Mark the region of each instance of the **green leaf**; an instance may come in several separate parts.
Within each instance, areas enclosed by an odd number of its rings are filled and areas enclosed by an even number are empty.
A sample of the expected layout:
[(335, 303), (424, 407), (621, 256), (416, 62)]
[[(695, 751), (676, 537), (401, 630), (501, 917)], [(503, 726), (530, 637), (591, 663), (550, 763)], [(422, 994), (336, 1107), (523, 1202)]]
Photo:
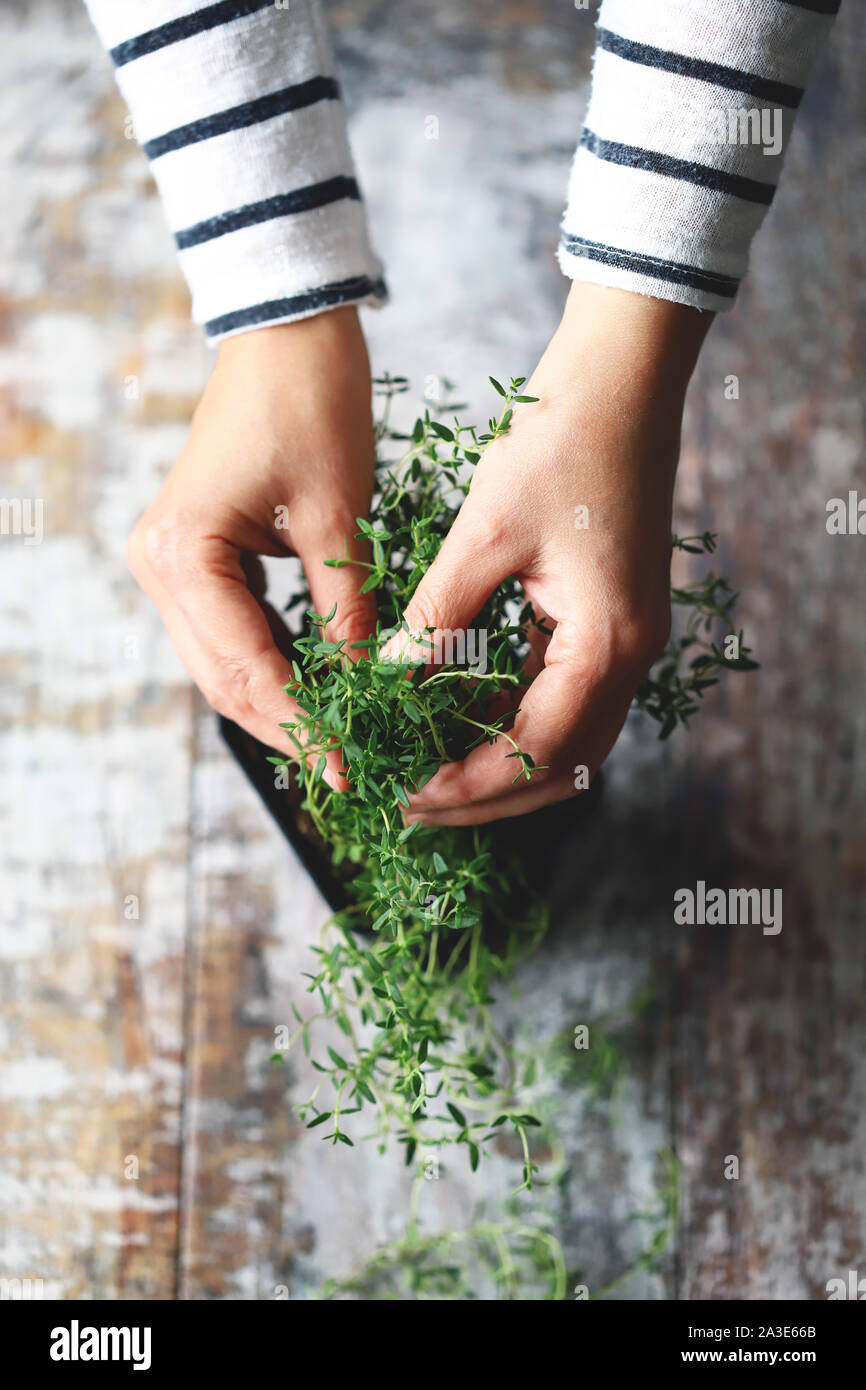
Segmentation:
[(348, 1070), (348, 1064), (342, 1056), (338, 1053), (328, 1044), (327, 1049), (328, 1054), (335, 1066), (343, 1070)]
[(451, 1102), (446, 1102), (447, 1108), (455, 1122), (463, 1128), (466, 1128), (467, 1122), (465, 1115), (456, 1105)]
[(449, 442), (453, 442), (455, 438), (453, 431), (446, 426), (438, 422), (431, 422), (430, 429), (440, 438)]
[(501, 396), (506, 397), (507, 393), (499, 382), (491, 376), (488, 379), (494, 388)]
[(495, 1075), (493, 1069), (485, 1064), (475, 1062), (468, 1069), (472, 1074), (480, 1079), (487, 1079)]
[(319, 1113), (312, 1121), (307, 1124), (307, 1129), (312, 1129), (325, 1122), (331, 1117), (332, 1111)]

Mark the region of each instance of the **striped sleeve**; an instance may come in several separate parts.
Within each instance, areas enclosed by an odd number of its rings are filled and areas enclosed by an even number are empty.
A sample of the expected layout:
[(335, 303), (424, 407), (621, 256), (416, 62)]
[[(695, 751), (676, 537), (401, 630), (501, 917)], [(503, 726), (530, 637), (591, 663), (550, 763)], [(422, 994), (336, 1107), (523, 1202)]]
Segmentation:
[(730, 309), (747, 266), (750, 244), (773, 199), (787, 143), (812, 65), (828, 34), (839, 0), (622, 0), (603, 0), (599, 16), (591, 98), (572, 171), (559, 251), (560, 264), (566, 275), (710, 310)]
[(194, 316), (211, 342), (254, 327), (299, 319), (340, 305), (383, 302), (386, 294), (381, 265), (369, 243), (365, 214), (348, 144), (344, 112), (318, 0), (223, 0), (219, 3), (180, 0), (86, 0), (92, 20), (115, 65), (118, 84), (129, 107), (138, 140), (148, 156), (192, 295)]

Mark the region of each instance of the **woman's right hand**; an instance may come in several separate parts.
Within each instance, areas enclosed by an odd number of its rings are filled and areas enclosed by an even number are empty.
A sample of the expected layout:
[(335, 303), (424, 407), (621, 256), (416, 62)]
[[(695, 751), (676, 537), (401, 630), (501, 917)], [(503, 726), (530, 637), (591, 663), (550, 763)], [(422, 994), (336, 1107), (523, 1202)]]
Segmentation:
[[(281, 725), (296, 716), (297, 706), (281, 689), (294, 681), (277, 615), (264, 601), (264, 575), (256, 556), (297, 555), (303, 564), (316, 610), (325, 615), (338, 605), (327, 636), (350, 643), (367, 639), (376, 625), (375, 599), (359, 592), (366, 571), (356, 567), (328, 568), (323, 562), (343, 555), (347, 537), (350, 557), (368, 560), (366, 545), (354, 540), (357, 517), (368, 513), (375, 477), (369, 358), (356, 310), (349, 306), (285, 325), (256, 329), (222, 341), (212, 375), (194, 416), (191, 432), (163, 487), (131, 533), (127, 553), (131, 571), (157, 607), (181, 659), (212, 707), (279, 752), (297, 752)], [(343, 786), (337, 754), (332, 754), (325, 775), (332, 786)]]

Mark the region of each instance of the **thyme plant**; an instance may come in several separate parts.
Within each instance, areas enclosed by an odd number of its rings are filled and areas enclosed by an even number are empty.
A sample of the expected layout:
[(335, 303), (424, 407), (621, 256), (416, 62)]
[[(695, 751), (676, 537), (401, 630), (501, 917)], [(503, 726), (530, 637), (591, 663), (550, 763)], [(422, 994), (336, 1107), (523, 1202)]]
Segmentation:
[(639, 1272), (652, 1269), (670, 1245), (679, 1216), (678, 1168), (670, 1151), (661, 1152), (663, 1172), (653, 1208), (634, 1214), (648, 1229), (649, 1237), (641, 1254), (623, 1272), (600, 1289), (590, 1290), (580, 1269), (569, 1272), (549, 1215), (527, 1221), (513, 1203), (504, 1220), (492, 1221), (480, 1213), (466, 1229), (425, 1232), (419, 1229), (415, 1209), (424, 1178), (416, 1179), (407, 1234), (383, 1246), (344, 1276), (327, 1280), (318, 1296), (326, 1301), (348, 1297), (380, 1301), (426, 1299), (441, 1301), (471, 1301), (479, 1298), (530, 1301), (563, 1301), (569, 1298), (603, 1300)]
[[(532, 1189), (537, 1168), (531, 1138), (541, 1123), (522, 1097), (520, 1058), (498, 1031), (491, 1011), (498, 987), (512, 976), (516, 960), (540, 941), (547, 924), (546, 908), (493, 826), (442, 829), (403, 824), (410, 791), (425, 784), (443, 762), (461, 758), (478, 743), (502, 736), (510, 743), (516, 778), (530, 779), (537, 769), (512, 737), (501, 697), (520, 686), (534, 614), (515, 579), (509, 579), (488, 599), (474, 626), (486, 633), (486, 665), (469, 670), (456, 661), (384, 660), (379, 653), (443, 542), (469, 487), (472, 470), (489, 444), (507, 432), (516, 407), (530, 409), (534, 398), (522, 393), (525, 378), (512, 379), (507, 389), (491, 377), (502, 406), (485, 430), (422, 413), (408, 437), (389, 426), (391, 401), (409, 388), (405, 378), (384, 376), (376, 385), (386, 399), (378, 434), (380, 451), (399, 441), (400, 456), (379, 463), (373, 523), (358, 519), (359, 533), (371, 542), (363, 590), (376, 593), (379, 625), (357, 660), (351, 660), (344, 643), (325, 637), (330, 615), (307, 610), (306, 631), (297, 639), (291, 693), (303, 713), (284, 727), (304, 755), (303, 807), (347, 883), (351, 904), (332, 918), (315, 950), (316, 966), (307, 976), (316, 1007), (306, 1018), (295, 1008), (297, 1027), (288, 1046), (301, 1044), (320, 1076), (311, 1094), (294, 1108), (331, 1143), (351, 1146), (361, 1131), (402, 1144), (408, 1166), (418, 1152), (460, 1145), (473, 1172), (499, 1134), (513, 1132), (522, 1152), (522, 1189)], [(659, 723), (661, 738), (688, 722), (722, 671), (755, 666), (731, 616), (736, 597), (725, 581), (710, 574), (690, 586), (671, 591), (674, 604), (687, 610), (686, 624), (636, 693), (634, 704)], [(351, 789), (335, 794), (322, 778), (327, 750), (340, 749)], [(312, 1034), (319, 1020), (334, 1020), (344, 1040), (312, 1055)], [(692, 554), (712, 554), (714, 535), (673, 538), (674, 547)], [(290, 606), (309, 602), (309, 592), (301, 588)], [(733, 635), (737, 640), (727, 653), (722, 642)], [(352, 564), (347, 552), (333, 566)]]

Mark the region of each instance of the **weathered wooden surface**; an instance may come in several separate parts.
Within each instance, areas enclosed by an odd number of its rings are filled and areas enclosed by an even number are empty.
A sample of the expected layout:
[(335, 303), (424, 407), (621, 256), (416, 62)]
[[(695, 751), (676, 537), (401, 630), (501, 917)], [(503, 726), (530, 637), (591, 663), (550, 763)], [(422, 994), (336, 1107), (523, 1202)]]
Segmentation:
[[(125, 536), (176, 453), (207, 366), (143, 159), (128, 139), (109, 68), (77, 4), (47, 0), (3, 9), (3, 261), (13, 266), (2, 315), (3, 495), (46, 499), (44, 543), (2, 536), (2, 1000), (2, 1278), (43, 1278), (46, 1293), (63, 1298), (301, 1298), (403, 1228), (407, 1177), (370, 1150), (334, 1151), (298, 1129), (287, 1107), (308, 1081), (302, 1061), (283, 1073), (268, 1067), (274, 1028), (288, 1021), (325, 908), (230, 760), (122, 559)], [(849, 5), (804, 107), (786, 174), (737, 311), (714, 327), (692, 391), (678, 504), (681, 529), (715, 528), (723, 538), (719, 565), (743, 589), (742, 618), (764, 670), (713, 695), (690, 740), (662, 748), (635, 722), (611, 760), (605, 809), (556, 891), (556, 926), (546, 950), (520, 973), (521, 1004), (504, 1009), (504, 1025), (538, 1032), (604, 1017), (625, 1023), (626, 1075), (615, 1108), (584, 1113), (566, 1091), (560, 1120), (571, 1171), (559, 1211), (571, 1268), (597, 1290), (627, 1267), (645, 1241), (634, 1213), (651, 1202), (665, 1145), (680, 1156), (683, 1210), (676, 1246), (660, 1270), (622, 1285), (618, 1298), (821, 1298), (827, 1279), (866, 1264), (863, 890), (865, 886), (863, 538), (826, 535), (825, 501), (855, 485), (862, 444), (859, 228), (863, 227), (862, 36)], [(439, 5), (351, 0), (329, 6), (353, 119), (356, 153), (395, 302), (367, 322), (377, 368), (450, 377), (483, 413), (485, 374), (528, 370), (554, 322), (564, 289), (552, 256), (567, 169), (585, 98), (592, 16), (559, 3)], [(675, 926), (671, 894), (697, 881), (784, 888), (784, 931)], [(465, 1223), (480, 1188), (454, 1163), (423, 1194), (429, 1223)], [(483, 1175), (485, 1197), (507, 1193), (514, 1167), (505, 1153)], [(724, 378), (739, 375), (739, 400), (725, 400)], [(650, 987), (648, 1008), (632, 1018), (631, 1000)], [(739, 1157), (740, 1178), (724, 1179), (728, 1155)], [(439, 118), (439, 140), (424, 138), (429, 115)]]

